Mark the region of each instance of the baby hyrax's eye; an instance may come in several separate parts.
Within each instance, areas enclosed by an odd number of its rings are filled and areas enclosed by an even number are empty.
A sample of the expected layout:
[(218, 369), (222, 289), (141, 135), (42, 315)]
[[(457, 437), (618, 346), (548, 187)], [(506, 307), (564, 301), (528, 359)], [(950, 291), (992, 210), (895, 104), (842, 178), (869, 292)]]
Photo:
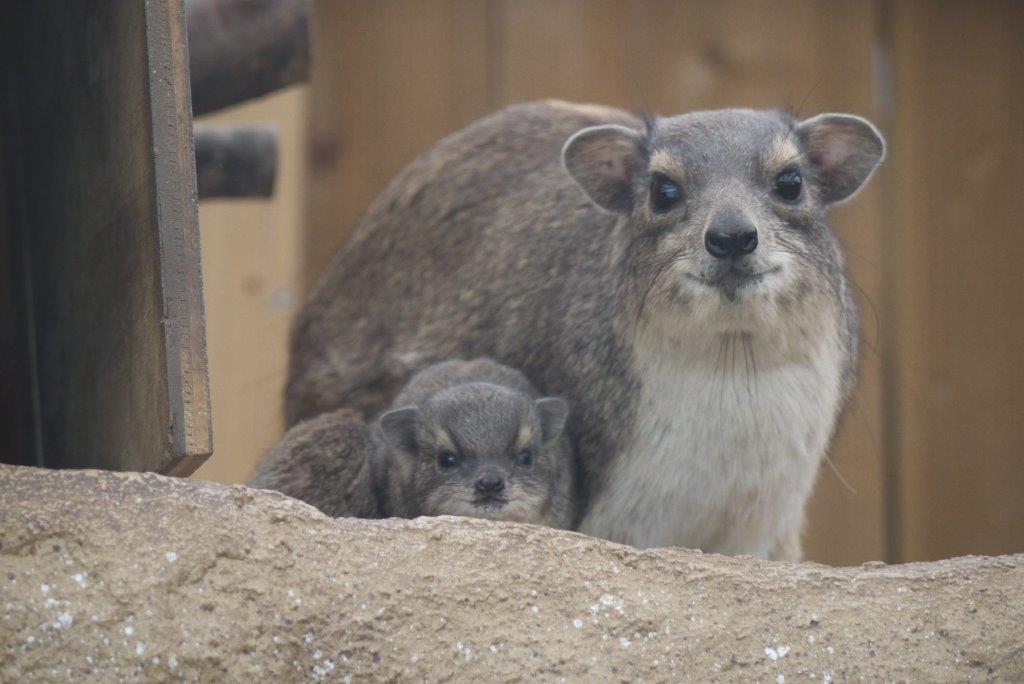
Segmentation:
[(532, 454), (530, 450), (523, 450), (517, 454), (515, 460), (518, 465), (528, 466), (532, 463), (533, 459)]
[(654, 173), (652, 178), (650, 191), (651, 203), (653, 210), (658, 213), (667, 212), (679, 203), (683, 196), (682, 190), (679, 185), (665, 175), (658, 173)]
[(777, 197), (787, 202), (795, 202), (799, 200), (802, 193), (802, 177), (799, 169), (791, 168), (780, 172), (775, 180), (774, 191)]
[(439, 454), (437, 458), (438, 464), (441, 468), (448, 469), (456, 467), (458, 464), (458, 458), (456, 454), (450, 451), (444, 451)]

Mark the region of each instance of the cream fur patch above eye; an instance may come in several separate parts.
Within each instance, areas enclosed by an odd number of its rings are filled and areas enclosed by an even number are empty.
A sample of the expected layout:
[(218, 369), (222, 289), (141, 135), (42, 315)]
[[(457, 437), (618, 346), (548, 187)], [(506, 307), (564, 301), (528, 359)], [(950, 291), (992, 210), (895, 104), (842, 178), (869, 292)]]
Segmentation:
[(443, 430), (436, 430), (434, 434), (439, 450), (455, 452), (456, 450), (454, 442), (448, 434)]
[(682, 162), (669, 151), (663, 149), (657, 150), (650, 156), (649, 166), (650, 170), (663, 173), (678, 183), (683, 183), (686, 179), (686, 169)]
[(529, 445), (533, 438), (533, 434), (531, 426), (525, 423), (521, 425), (516, 438), (516, 444), (515, 444), (517, 451), (522, 449)]
[(800, 150), (794, 142), (788, 137), (778, 137), (773, 142), (764, 158), (764, 166), (770, 172), (777, 172), (782, 170), (787, 166), (797, 161), (801, 158), (801, 154)]

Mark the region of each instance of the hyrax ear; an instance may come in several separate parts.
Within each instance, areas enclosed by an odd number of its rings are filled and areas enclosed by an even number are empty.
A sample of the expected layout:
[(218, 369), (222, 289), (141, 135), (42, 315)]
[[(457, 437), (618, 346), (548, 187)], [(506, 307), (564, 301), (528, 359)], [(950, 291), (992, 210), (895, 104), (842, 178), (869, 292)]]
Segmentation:
[(418, 409), (414, 407), (403, 407), (385, 413), (380, 420), (381, 432), (388, 445), (395, 450), (402, 453), (413, 454), (417, 453), (416, 438), (416, 424), (418, 413)]
[(639, 131), (617, 125), (604, 125), (584, 129), (571, 136), (563, 148), (562, 155), (563, 165), (571, 177), (598, 206), (612, 212), (627, 213), (632, 207), (632, 178), (645, 164), (645, 151), (643, 137)]
[(885, 155), (885, 142), (879, 131), (867, 120), (853, 115), (828, 113), (815, 116), (800, 123), (797, 130), (805, 142), (809, 151), (810, 161), (815, 170), (824, 199), (828, 203), (840, 202), (851, 197), (864, 183)]
[(567, 403), (562, 398), (542, 398), (535, 401), (535, 405), (540, 419), (542, 435), (542, 442), (546, 444), (560, 437), (564, 429), (568, 413)]

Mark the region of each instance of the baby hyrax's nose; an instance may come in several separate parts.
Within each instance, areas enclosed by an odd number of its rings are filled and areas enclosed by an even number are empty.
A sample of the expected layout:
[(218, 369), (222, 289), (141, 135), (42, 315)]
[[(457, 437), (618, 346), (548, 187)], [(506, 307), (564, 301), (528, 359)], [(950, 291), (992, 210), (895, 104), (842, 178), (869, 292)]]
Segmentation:
[(475, 487), (478, 492), (485, 494), (496, 494), (502, 492), (505, 487), (505, 481), (501, 476), (489, 474), (479, 477), (475, 483)]
[(735, 258), (751, 254), (756, 250), (758, 243), (757, 229), (741, 214), (737, 212), (727, 212), (714, 220), (705, 233), (705, 246), (707, 251), (717, 259)]

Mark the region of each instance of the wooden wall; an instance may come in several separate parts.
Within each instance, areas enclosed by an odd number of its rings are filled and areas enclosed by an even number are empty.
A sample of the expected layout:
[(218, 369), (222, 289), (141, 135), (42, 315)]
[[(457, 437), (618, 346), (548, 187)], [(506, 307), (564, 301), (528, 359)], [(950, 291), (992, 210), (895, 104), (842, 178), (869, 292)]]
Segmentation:
[(904, 559), (928, 559), (956, 554), (1024, 551), (1024, 191), (1024, 3), (1007, 0), (1000, 2), (906, 2), (893, 5), (889, 21), (895, 99), (890, 130), (893, 153), (888, 176), (886, 275), (891, 341), (888, 410), (892, 462), (893, 544)]
[(281, 390), (285, 376), (288, 326), (300, 300), (297, 283), (302, 210), (304, 205), (302, 152), (305, 129), (305, 87), (299, 87), (201, 119), (210, 123), (269, 123), (278, 126), (279, 153), (275, 193), (271, 200), (211, 200), (200, 203), (200, 216), (212, 406), (215, 426), (213, 455), (197, 472), (195, 477), (230, 483), (244, 482), (258, 459), (283, 433)]
[(30, 3), (0, 3), (0, 177), (0, 251), (0, 286), (7, 290), (0, 300), (0, 354), (5, 355), (0, 367), (0, 444), (6, 452), (0, 458), (58, 468), (93, 468), (189, 475), (211, 453), (211, 432), (188, 65), (182, 0), (154, 0), (143, 3), (68, 3), (57, 0), (40, 0)]
[[(844, 565), (880, 558), (892, 561), (1024, 550), (1024, 355), (1021, 350), (1024, 285), (1024, 213), (1019, 187), (1024, 157), (1021, 101), (1024, 3), (881, 0), (847, 3), (808, 0), (671, 2), (662, 0), (316, 0), (314, 4), (314, 72), (309, 96), (305, 218), (299, 249), (301, 289), (311, 286), (370, 199), (402, 166), (447, 133), (507, 103), (546, 97), (599, 102), (666, 114), (724, 106), (789, 107), (805, 115), (832, 110), (856, 112), (875, 120), (888, 135), (893, 154), (869, 189), (833, 215), (861, 298), (865, 342), (860, 384), (809, 510), (808, 551), (812, 559)], [(223, 412), (218, 413), (217, 311), (209, 305), (212, 382), (218, 431), (224, 430)], [(211, 254), (206, 254), (207, 291), (211, 289)]]

